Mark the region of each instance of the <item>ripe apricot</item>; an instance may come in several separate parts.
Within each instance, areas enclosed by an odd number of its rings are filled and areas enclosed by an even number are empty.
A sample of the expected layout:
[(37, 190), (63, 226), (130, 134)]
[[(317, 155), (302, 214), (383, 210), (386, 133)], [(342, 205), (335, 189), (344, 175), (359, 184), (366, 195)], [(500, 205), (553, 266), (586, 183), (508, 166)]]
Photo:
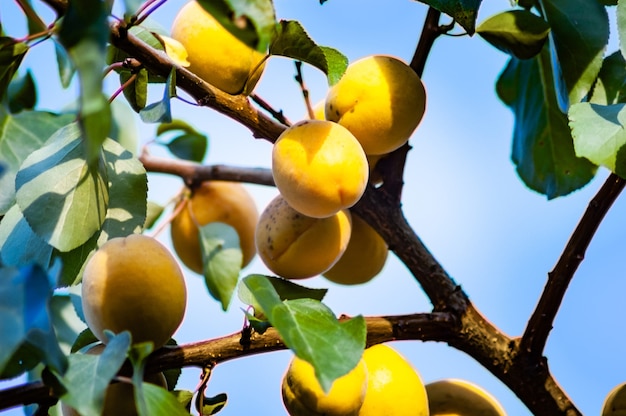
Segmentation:
[(272, 172), (277, 187), (287, 202), (295, 209), (305, 215), (317, 218), (327, 217), (352, 206), (360, 199), (366, 188), (369, 170), (365, 154), (359, 143), (347, 129), (335, 123), (324, 120), (307, 120), (297, 123), (283, 132), (274, 145), (272, 156)]
[(315, 376), (313, 365), (299, 358), (294, 356), (282, 381), (282, 396), (284, 405), (291, 416), (356, 416), (363, 402), (367, 384), (367, 371), (362, 359), (356, 367), (347, 374), (335, 380), (329, 392), (325, 394)]
[(242, 268), (248, 265), (256, 253), (254, 237), (258, 216), (258, 212), (254, 200), (243, 185), (237, 182), (217, 181), (207, 181), (192, 191), (191, 197), (187, 200), (183, 200), (178, 204), (186, 204), (171, 222), (171, 236), (174, 249), (181, 261), (190, 269), (199, 274), (203, 274), (203, 262), (200, 244), (198, 227), (215, 222), (221, 222), (231, 226), (237, 231), (243, 256)]
[(230, 94), (251, 93), (263, 72), (265, 55), (251, 48), (228, 31), (209, 13), (197, 2), (197, 1), (192, 0), (181, 8), (174, 20), (171, 31), (171, 36), (185, 47), (190, 65), (189, 70), (210, 84)]
[(332, 267), (346, 249), (351, 234), (351, 216), (348, 210), (342, 210), (329, 217), (323, 218), (308, 217), (292, 208), (280, 194), (270, 203), (262, 213), (257, 226), (256, 237), (256, 244), (260, 257), (268, 268), (279, 276), (290, 279), (299, 279), (311, 277), (322, 273)]
[(329, 89), (326, 99), (325, 116), (327, 120), (337, 122), (351, 131), (361, 144), (366, 154), (371, 155), (386, 154), (402, 146), (409, 138), (423, 117), (426, 106), (426, 93), (420, 77), (404, 62), (392, 56), (372, 55), (356, 61), (349, 65), (341, 80)]
[(386, 261), (388, 253), (388, 247), (384, 239), (366, 222), (361, 218), (353, 214), (352, 217), (352, 226), (350, 239), (346, 250), (337, 262), (327, 271), (323, 273), (324, 277), (336, 283), (348, 285), (361, 284), (369, 281), (377, 275), (382, 269)]
[(126, 330), (131, 333), (133, 343), (152, 341), (155, 349), (160, 348), (171, 338), (183, 319), (186, 306), (186, 288), (184, 279), (178, 263), (169, 250), (154, 238), (138, 234), (125, 237), (114, 238), (105, 243), (89, 258), (84, 269), (82, 280), (82, 306), (87, 324), (97, 338), (104, 343), (108, 342), (103, 330), (108, 330), (118, 333)]

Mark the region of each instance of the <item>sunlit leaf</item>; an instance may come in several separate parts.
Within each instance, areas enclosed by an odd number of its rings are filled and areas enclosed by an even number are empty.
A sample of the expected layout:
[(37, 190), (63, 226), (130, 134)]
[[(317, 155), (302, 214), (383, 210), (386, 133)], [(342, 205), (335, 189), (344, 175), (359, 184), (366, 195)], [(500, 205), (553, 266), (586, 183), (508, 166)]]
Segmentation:
[(189, 416), (189, 414), (184, 407), (178, 400), (176, 396), (167, 390), (154, 384), (147, 383), (143, 383), (143, 395), (146, 406), (146, 416)]
[[(67, 364), (65, 356), (61, 350), (52, 325), (50, 310), (50, 300), (52, 296), (52, 286), (49, 277), (40, 266), (26, 266), (21, 268), (0, 268), (0, 330), (0, 372), (4, 375), (15, 375), (30, 369), (26, 362), (34, 363), (43, 362), (62, 374), (66, 370)], [(6, 368), (9, 362), (22, 368), (13, 368), (8, 373)], [(21, 347), (21, 361), (12, 359)]]
[(69, 358), (70, 363), (67, 373), (60, 380), (66, 392), (60, 399), (84, 416), (96, 416), (101, 414), (106, 390), (110, 382), (124, 363), (131, 341), (129, 333), (124, 332), (109, 339), (107, 345), (100, 354), (72, 354)]
[(147, 205), (146, 218), (144, 225), (144, 229), (149, 229), (153, 227), (156, 222), (160, 217), (164, 211), (164, 206), (161, 205), (153, 201), (147, 201)]
[(600, 70), (603, 57), (609, 37), (609, 23), (606, 9), (598, 1), (576, 0), (539, 0), (542, 12), (551, 29), (549, 37), (550, 41), (551, 63), (553, 70), (559, 108), (566, 113), (569, 105), (577, 103), (584, 99), (589, 92)]
[(482, 0), (418, 0), (450, 16), (466, 30), (471, 35), (474, 33), (478, 10)]
[(101, 226), (105, 219), (109, 193), (106, 183), (106, 169), (101, 163), (94, 169), (89, 166), (83, 155), (81, 132), (76, 124), (71, 124), (57, 131), (45, 145), (26, 158), (16, 176), (16, 199), (30, 227), (41, 237), (51, 245), (61, 251), (69, 251), (85, 243)]
[(621, 53), (618, 51), (606, 57), (603, 61), (602, 67), (594, 86), (592, 95), (589, 101), (596, 104), (608, 105), (622, 102), (626, 102), (626, 61)]
[(365, 348), (366, 332), (365, 320), (360, 316), (340, 322), (329, 308), (318, 300), (306, 298), (282, 301), (267, 277), (259, 275), (252, 275), (245, 278), (243, 282), (267, 316), (271, 324), (276, 328), (285, 344), (299, 357), (312, 364), (317, 378), (324, 391), (329, 391), (333, 381), (337, 378), (346, 374), (356, 366), (360, 359)]
[(337, 50), (327, 47), (318, 46), (307, 34), (299, 22), (282, 20), (276, 27), (276, 36), (270, 46), (270, 54), (288, 57), (310, 64), (324, 72), (327, 76), (329, 85), (333, 85), (338, 82), (348, 66), (348, 59)]
[(47, 269), (51, 260), (53, 248), (37, 235), (32, 230), (24, 218), (18, 206), (14, 205), (5, 215), (0, 222), (0, 258), (3, 264), (16, 267), (24, 266), (33, 263), (39, 264), (42, 268)]
[(211, 295), (221, 303), (223, 310), (227, 310), (229, 304), (238, 281), (240, 271), (243, 259), (243, 255), (240, 246), (239, 237), (237, 231), (232, 227), (223, 223), (210, 223), (199, 228), (200, 247), (201, 247), (204, 269), (204, 276), (206, 285)]
[(526, 10), (518, 9), (499, 13), (489, 18), (480, 24), (476, 30), (478, 34), (495, 47), (520, 59), (528, 59), (538, 54), (541, 50), (547, 39), (550, 30), (549, 26), (545, 20), (533, 13)]
[(518, 174), (529, 188), (546, 195), (549, 199), (564, 195), (582, 187), (592, 179), (596, 170), (595, 166), (587, 160), (576, 156), (566, 114), (562, 113), (558, 107), (551, 71), (549, 52), (545, 49), (537, 57), (527, 60), (511, 59), (497, 81), (497, 91), (501, 100), (510, 107), (515, 116), (512, 150), (512, 159), (516, 166)]
[(239, 0), (198, 0), (198, 3), (204, 8), (231, 33), (243, 42), (262, 53), (266, 52), (274, 33), (274, 27), (276, 22), (273, 4), (271, 0), (259, 0), (255, 1)]

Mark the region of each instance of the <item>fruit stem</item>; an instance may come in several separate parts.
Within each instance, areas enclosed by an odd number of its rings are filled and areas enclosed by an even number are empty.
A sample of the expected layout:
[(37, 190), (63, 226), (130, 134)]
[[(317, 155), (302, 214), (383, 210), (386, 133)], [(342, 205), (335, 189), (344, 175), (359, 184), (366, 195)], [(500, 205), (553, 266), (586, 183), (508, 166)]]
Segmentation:
[(309, 91), (305, 84), (303, 77), (302, 70), (302, 61), (295, 61), (296, 73), (295, 79), (300, 86), (305, 103), (307, 109), (308, 115), (310, 119), (315, 119), (314, 111), (310, 100), (310, 96)]

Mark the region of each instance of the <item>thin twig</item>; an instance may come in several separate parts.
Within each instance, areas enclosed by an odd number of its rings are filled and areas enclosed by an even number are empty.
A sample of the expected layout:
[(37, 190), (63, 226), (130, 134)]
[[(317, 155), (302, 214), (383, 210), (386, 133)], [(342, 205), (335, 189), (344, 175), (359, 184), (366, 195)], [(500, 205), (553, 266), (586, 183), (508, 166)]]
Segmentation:
[(302, 61), (296, 61), (294, 62), (296, 69), (296, 74), (295, 79), (298, 83), (300, 87), (307, 111), (309, 119), (315, 119), (315, 116), (312, 104), (311, 104), (309, 91), (305, 84), (302, 71)]
[(254, 93), (249, 96), (253, 101), (263, 109), (272, 115), (279, 123), (289, 126), (292, 124), (284, 115), (283, 110), (275, 110), (269, 103), (264, 100), (259, 96)]
[(520, 343), (520, 351), (531, 356), (538, 357), (542, 354), (555, 318), (569, 284), (583, 259), (586, 251), (596, 231), (607, 212), (624, 188), (626, 181), (615, 174), (611, 174), (591, 201), (564, 249), (555, 267), (548, 275), (548, 280), (540, 299), (528, 323)]

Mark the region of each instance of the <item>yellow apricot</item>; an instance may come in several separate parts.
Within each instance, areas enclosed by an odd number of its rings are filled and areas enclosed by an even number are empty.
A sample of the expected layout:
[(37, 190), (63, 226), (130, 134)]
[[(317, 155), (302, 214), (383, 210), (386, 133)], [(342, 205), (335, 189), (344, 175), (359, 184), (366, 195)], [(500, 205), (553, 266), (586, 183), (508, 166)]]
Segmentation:
[(216, 181), (205, 181), (197, 188), (193, 190), (190, 198), (182, 201), (178, 204), (186, 204), (179, 213), (172, 221), (170, 229), (173, 247), (181, 261), (190, 269), (199, 274), (203, 274), (203, 266), (198, 227), (217, 222), (221, 222), (231, 226), (237, 231), (243, 256), (242, 268), (248, 265), (256, 253), (254, 237), (258, 217), (258, 213), (255, 202), (244, 186), (238, 182)]
[(196, 1), (192, 0), (181, 8), (174, 20), (171, 31), (171, 36), (186, 48), (190, 65), (189, 70), (210, 84), (230, 94), (251, 93), (263, 72), (265, 55), (249, 47), (226, 29)]
[(369, 224), (359, 217), (353, 214), (352, 217), (352, 226), (350, 239), (345, 252), (335, 264), (327, 271), (323, 273), (324, 277), (336, 283), (348, 285), (361, 284), (369, 281), (377, 275), (382, 269), (386, 261), (388, 253), (388, 247), (385, 241)]
[[(134, 397), (134, 389), (133, 385), (127, 382), (117, 382), (109, 385), (105, 393), (105, 397), (102, 411), (102, 415), (107, 416), (137, 416), (138, 414)], [(144, 378), (144, 382), (153, 384), (167, 389), (167, 383), (163, 373), (148, 374)], [(79, 416), (79, 413), (73, 408), (62, 402), (61, 408), (63, 416)], [(99, 355), (104, 348), (104, 344), (97, 344), (86, 351), (86, 354), (92, 354)]]
[(107, 341), (104, 332), (105, 328), (117, 334), (126, 330), (131, 333), (133, 343), (152, 341), (156, 350), (164, 345), (176, 331), (184, 317), (186, 305), (186, 288), (184, 279), (178, 263), (168, 249), (155, 239), (144, 235), (136, 234), (123, 238), (114, 238), (105, 243), (89, 258), (84, 269), (82, 280), (82, 306), (87, 324), (97, 338), (103, 342)]
[(363, 402), (367, 381), (367, 371), (362, 359), (352, 371), (334, 381), (329, 392), (325, 394), (316, 378), (313, 366), (300, 358), (294, 356), (282, 381), (282, 396), (284, 405), (291, 416), (356, 416)]
[(363, 355), (363, 360), (366, 365), (368, 373), (368, 382), (364, 401), (358, 414), (360, 416), (429, 416), (428, 400), (423, 382), (420, 376), (410, 363), (394, 349), (386, 345), (378, 344), (366, 349)]
[(489, 393), (479, 386), (465, 380), (457, 379), (444, 379), (429, 383), (425, 386), (428, 397), (431, 416), (506, 416), (506, 413), (499, 402)]
[(318, 218), (327, 217), (352, 206), (360, 199), (366, 188), (369, 170), (365, 154), (359, 143), (348, 130), (336, 123), (323, 120), (304, 120), (283, 131), (274, 145), (272, 156), (272, 172), (276, 186), (287, 202), (295, 209), (305, 215)]
[(330, 217), (322, 218), (315, 218), (306, 216), (293, 209), (280, 194), (265, 209), (260, 216), (256, 232), (256, 244), (259, 255), (267, 267), (273, 272), (280, 276), (290, 279), (299, 279), (311, 277), (322, 273), (332, 267), (346, 249), (351, 234), (351, 216), (348, 210), (340, 211)]
[(325, 115), (327, 120), (337, 122), (351, 131), (361, 144), (366, 154), (373, 155), (389, 153), (406, 143), (425, 113), (426, 93), (420, 77), (404, 62), (394, 57), (381, 55), (373, 55), (358, 60), (349, 65), (341, 80), (330, 88), (326, 100)]

